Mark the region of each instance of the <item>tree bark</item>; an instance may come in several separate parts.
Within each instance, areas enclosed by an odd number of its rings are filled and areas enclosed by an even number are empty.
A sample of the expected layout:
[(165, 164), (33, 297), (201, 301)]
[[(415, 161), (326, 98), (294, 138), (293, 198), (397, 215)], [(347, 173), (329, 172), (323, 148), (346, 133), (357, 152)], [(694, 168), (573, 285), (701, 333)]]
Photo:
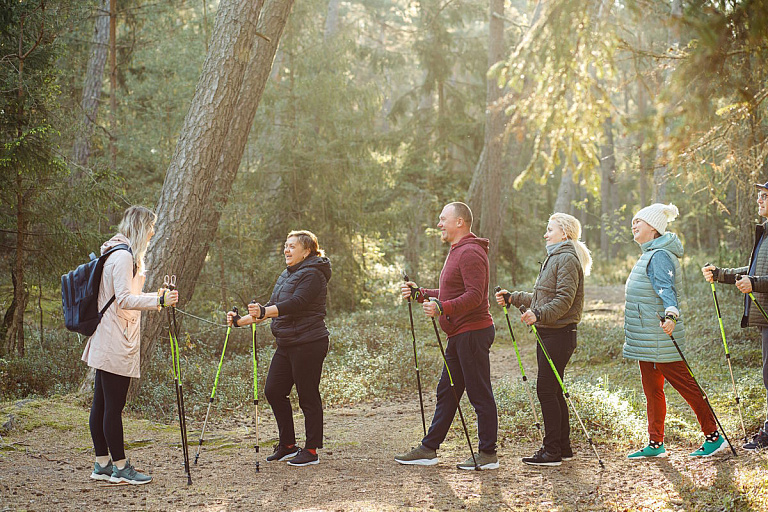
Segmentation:
[(72, 157), (75, 163), (82, 167), (87, 166), (91, 151), (91, 141), (97, 116), (103, 84), (103, 75), (109, 48), (110, 0), (101, 0), (97, 12), (94, 27), (94, 34), (86, 74), (81, 103), (82, 115), (82, 126), (73, 145)]
[[(475, 187), (476, 197), (469, 199), (475, 203), (471, 206), (479, 216), (478, 234), (490, 240), (489, 258), (490, 264), (490, 281), (495, 284), (497, 277), (497, 261), (501, 236), (504, 205), (501, 200), (502, 182), (503, 139), (505, 122), (503, 110), (500, 103), (503, 91), (498, 85), (497, 79), (490, 77), (486, 79), (486, 107), (484, 149), (475, 171), (480, 176), (482, 193)], [(489, 36), (488, 69), (504, 58), (504, 0), (490, 0), (489, 11)], [(478, 202), (478, 197), (482, 197), (482, 202)]]
[[(148, 288), (155, 289), (160, 285), (163, 273), (173, 273), (177, 276), (182, 305), (192, 297), (198, 277), (215, 234), (238, 170), (257, 108), (270, 73), (277, 46), (293, 4), (293, 0), (269, 0), (262, 11), (262, 3), (242, 1), (221, 2), (212, 37), (210, 50), (165, 181), (158, 209), (157, 241), (148, 256), (148, 267), (152, 272)], [(145, 366), (157, 340), (162, 337), (163, 321), (160, 315), (151, 315), (145, 325), (142, 343), (142, 366)], [(257, 32), (266, 36), (269, 40), (262, 38), (254, 39)]]
[(110, 130), (109, 143), (111, 162), (111, 170), (116, 173), (117, 165), (117, 152), (115, 136), (116, 134), (116, 119), (117, 101), (116, 96), (117, 82), (116, 59), (116, 22), (117, 10), (116, 8), (117, 0), (110, 0), (109, 31), (109, 39), (110, 49), (109, 53), (110, 63)]
[(615, 193), (615, 182), (616, 164), (613, 131), (612, 118), (608, 117), (603, 125), (604, 142), (600, 145), (601, 156), (600, 160), (601, 174), (601, 214), (602, 226), (600, 240), (600, 246), (602, 254), (609, 260), (611, 259), (611, 247), (612, 243), (609, 234), (613, 225), (614, 212), (612, 208), (612, 198)]
[(335, 36), (338, 30), (339, 10), (339, 0), (329, 0), (328, 4), (327, 13), (324, 30), (324, 40), (327, 41)]
[[(666, 186), (668, 178), (667, 173), (667, 157), (664, 153), (662, 144), (657, 144), (654, 172), (654, 202), (666, 202)], [(668, 38), (670, 47), (677, 48), (680, 43), (680, 20), (682, 17), (682, 0), (673, 0), (670, 13), (670, 20), (671, 26)], [(664, 139), (667, 139), (671, 131), (669, 124), (668, 114), (672, 111), (677, 101), (675, 97), (669, 97), (664, 118), (665, 126), (663, 132)], [(663, 87), (668, 85), (668, 79), (671, 72), (665, 71), (661, 82)]]
[(570, 166), (565, 165), (563, 169), (561, 179), (553, 212), (556, 213), (562, 213), (573, 214), (573, 209), (572, 202), (576, 195), (576, 185), (573, 178), (573, 172)]

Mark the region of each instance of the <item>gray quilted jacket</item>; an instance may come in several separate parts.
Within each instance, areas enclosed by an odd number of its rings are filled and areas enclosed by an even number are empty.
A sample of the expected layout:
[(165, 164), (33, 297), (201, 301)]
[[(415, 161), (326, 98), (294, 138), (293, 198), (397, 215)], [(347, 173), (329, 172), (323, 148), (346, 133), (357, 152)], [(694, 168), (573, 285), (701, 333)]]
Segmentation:
[(534, 293), (518, 291), (511, 293), (511, 304), (517, 307), (524, 305), (534, 311), (537, 317), (536, 326), (544, 328), (559, 328), (579, 322), (581, 318), (584, 300), (584, 274), (572, 241), (566, 241), (549, 255), (544, 262), (539, 275), (534, 285)]
[[(736, 268), (722, 268), (717, 271), (716, 280), (721, 283), (734, 284), (736, 275), (747, 275), (752, 262), (756, 257), (755, 276), (752, 280), (753, 296), (764, 309), (768, 308), (768, 240), (764, 240), (760, 247), (759, 254), (754, 254), (757, 244), (768, 226), (768, 222), (755, 226), (755, 241), (748, 266)], [(750, 303), (749, 314), (746, 314), (746, 302), (745, 309), (741, 322), (741, 327), (756, 326), (766, 327), (768, 325), (757, 307)], [(752, 301), (745, 295), (747, 301)]]

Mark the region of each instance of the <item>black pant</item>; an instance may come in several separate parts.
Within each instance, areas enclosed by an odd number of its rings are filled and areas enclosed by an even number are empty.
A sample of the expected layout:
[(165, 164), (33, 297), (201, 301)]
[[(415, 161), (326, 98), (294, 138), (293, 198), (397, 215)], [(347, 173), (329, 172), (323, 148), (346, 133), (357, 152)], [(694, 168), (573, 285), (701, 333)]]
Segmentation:
[(305, 448), (310, 449), (322, 448), (323, 432), (323, 410), (319, 387), (323, 362), (329, 349), (329, 339), (326, 337), (318, 341), (287, 348), (278, 346), (271, 362), (265, 386), (265, 395), (272, 408), (279, 429), (279, 443), (285, 446), (296, 444), (292, 407), (288, 397), (295, 383), (299, 400), (299, 404), (305, 416), (306, 441)]
[[(498, 425), (497, 409), (491, 385), (489, 351), (495, 337), (495, 327), (492, 325), (484, 329), (465, 332), (449, 338), (446, 347), (446, 359), (454, 385), (456, 394), (460, 399), (466, 389), (468, 397), (477, 414), (479, 450), (488, 453), (496, 453)], [(436, 450), (444, 440), (450, 428), (457, 410), (457, 403), (450, 385), (450, 379), (444, 365), (437, 389), (437, 403), (432, 423), (426, 437), (422, 441), (423, 446)]]
[[(567, 404), (560, 385), (540, 347), (537, 342), (537, 360), (538, 366), (537, 395), (540, 402), (545, 429), (544, 446), (547, 452), (553, 455), (560, 455), (562, 450), (570, 447), (570, 435), (569, 412)], [(577, 337), (576, 326), (573, 324), (559, 329), (549, 328), (537, 329), (545, 347), (561, 378), (564, 379), (564, 370), (577, 345)]]
[(130, 381), (130, 377), (121, 376), (100, 370), (96, 370), (94, 392), (94, 396), (89, 419), (89, 425), (96, 457), (111, 455), (112, 460), (116, 461), (125, 459), (122, 417), (122, 411), (125, 405)]

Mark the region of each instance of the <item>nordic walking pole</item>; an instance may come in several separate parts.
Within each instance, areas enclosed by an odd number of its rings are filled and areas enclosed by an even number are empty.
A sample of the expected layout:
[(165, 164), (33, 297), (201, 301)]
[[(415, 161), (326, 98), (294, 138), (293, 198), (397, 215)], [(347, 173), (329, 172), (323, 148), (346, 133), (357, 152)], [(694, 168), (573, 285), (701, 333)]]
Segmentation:
[[(695, 377), (690, 366), (687, 361), (676, 340), (671, 333), (669, 336), (692, 378), (701, 392), (702, 397), (708, 406), (718, 426), (729, 446), (734, 456), (738, 456), (726, 433), (719, 421), (714, 410), (709, 401), (708, 396)], [(665, 317), (657, 313), (659, 320), (663, 323)]]
[[(450, 387), (452, 391), (456, 401), (457, 408), (468, 444), (475, 467), (475, 471), (480, 471), (468, 432), (465, 420), (460, 405), (459, 395), (456, 392), (454, 384), (447, 361), (445, 351), (441, 339), (435, 318), (431, 317), (433, 326), (441, 353), (444, 361), (445, 369), (449, 378)], [(434, 302), (438, 299), (432, 297), (428, 299)]]
[[(252, 344), (253, 380), (253, 402), (255, 409), (255, 433), (256, 437), (255, 448), (256, 456), (255, 469), (256, 473), (260, 470), (258, 458), (259, 452), (259, 422), (258, 375), (258, 357), (256, 339), (256, 324), (252, 323)], [(256, 303), (255, 298), (251, 303)]]
[[(189, 459), (185, 409), (184, 405), (183, 390), (183, 385), (180, 362), (180, 351), (178, 343), (178, 335), (179, 331), (175, 313), (175, 308), (173, 305), (169, 314), (169, 321), (171, 325), (171, 333), (172, 356), (177, 385), (177, 404), (179, 412), (183, 457), (185, 470), (188, 480), (186, 485), (192, 485)], [(168, 283), (168, 287), (171, 291), (176, 289), (176, 275), (171, 275)]]
[[(545, 347), (536, 327), (532, 323), (531, 328), (543, 353), (549, 364), (563, 392), (564, 397), (567, 399), (571, 409), (576, 416), (588, 441), (594, 452), (601, 468), (605, 468), (604, 462), (602, 461), (594, 443), (578, 413), (562, 380), (557, 369), (556, 368)], [(519, 310), (522, 314), (528, 309), (524, 306), (520, 306)]]
[[(411, 289), (411, 297), (408, 298), (408, 307), (410, 322), (413, 346), (414, 359), (420, 403), (421, 415), (424, 434), (425, 438), (427, 433), (422, 390), (418, 361), (416, 343), (412, 309), (412, 299), (418, 297), (413, 297), (414, 293), (418, 296), (418, 290)], [(402, 276), (405, 282), (409, 282), (410, 280), (407, 274), (403, 272)]]
[[(227, 329), (222, 351), (216, 374), (211, 394), (208, 405), (203, 427), (201, 433), (194, 462), (195, 466), (198, 462), (203, 442), (210, 411), (215, 395), (223, 362), (228, 340), (231, 330), (231, 326), (228, 326)], [(238, 312), (236, 306), (231, 309), (236, 313)]]
[[(711, 282), (710, 284), (718, 320), (725, 353), (726, 360), (728, 364), (733, 389), (741, 426), (745, 441), (748, 439), (747, 434), (743, 420), (742, 409), (732, 369), (731, 361), (731, 357), (726, 340), (722, 318), (714, 282)], [(705, 267), (711, 266), (706, 262)]]
[[(509, 293), (504, 294), (505, 303), (503, 309), (509, 329), (515, 352), (524, 384), (527, 390), (527, 394), (529, 398), (530, 405), (534, 416), (535, 424), (541, 439), (543, 443), (543, 435), (541, 427), (533, 398), (532, 385), (525, 383), (529, 382), (525, 373), (522, 361), (513, 331), (509, 317), (506, 304), (508, 303)], [(494, 291), (497, 293), (501, 291), (501, 287), (497, 286)]]
[[(767, 322), (768, 320), (768, 314), (763, 308), (758, 301), (757, 301), (752, 292), (747, 293), (754, 304), (755, 304)], [(745, 276), (740, 275), (736, 275), (735, 277), (737, 281), (743, 277)]]

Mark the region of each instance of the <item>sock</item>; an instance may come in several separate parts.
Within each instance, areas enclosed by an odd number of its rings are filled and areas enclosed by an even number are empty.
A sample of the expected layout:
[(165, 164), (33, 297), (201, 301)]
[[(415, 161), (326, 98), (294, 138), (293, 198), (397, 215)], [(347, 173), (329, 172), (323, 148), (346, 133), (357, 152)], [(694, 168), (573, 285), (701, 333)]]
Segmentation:
[(96, 456), (95, 459), (96, 463), (98, 463), (100, 467), (104, 468), (105, 467), (109, 464), (110, 460), (111, 460), (109, 455), (104, 455), (106, 456)]
[(720, 435), (718, 431), (717, 430), (712, 433), (708, 434), (705, 438), (707, 442), (714, 442), (718, 439)]
[(651, 440), (650, 442), (649, 440), (649, 447), (651, 447), (653, 449), (658, 449), (663, 443), (664, 442), (655, 441)]
[(306, 448), (304, 449), (313, 455), (315, 456), (317, 455), (317, 451), (316, 449), (312, 449)]
[(124, 469), (126, 465), (127, 459), (123, 459), (119, 461), (113, 461), (113, 464), (119, 469), (117, 470), (122, 470)]

